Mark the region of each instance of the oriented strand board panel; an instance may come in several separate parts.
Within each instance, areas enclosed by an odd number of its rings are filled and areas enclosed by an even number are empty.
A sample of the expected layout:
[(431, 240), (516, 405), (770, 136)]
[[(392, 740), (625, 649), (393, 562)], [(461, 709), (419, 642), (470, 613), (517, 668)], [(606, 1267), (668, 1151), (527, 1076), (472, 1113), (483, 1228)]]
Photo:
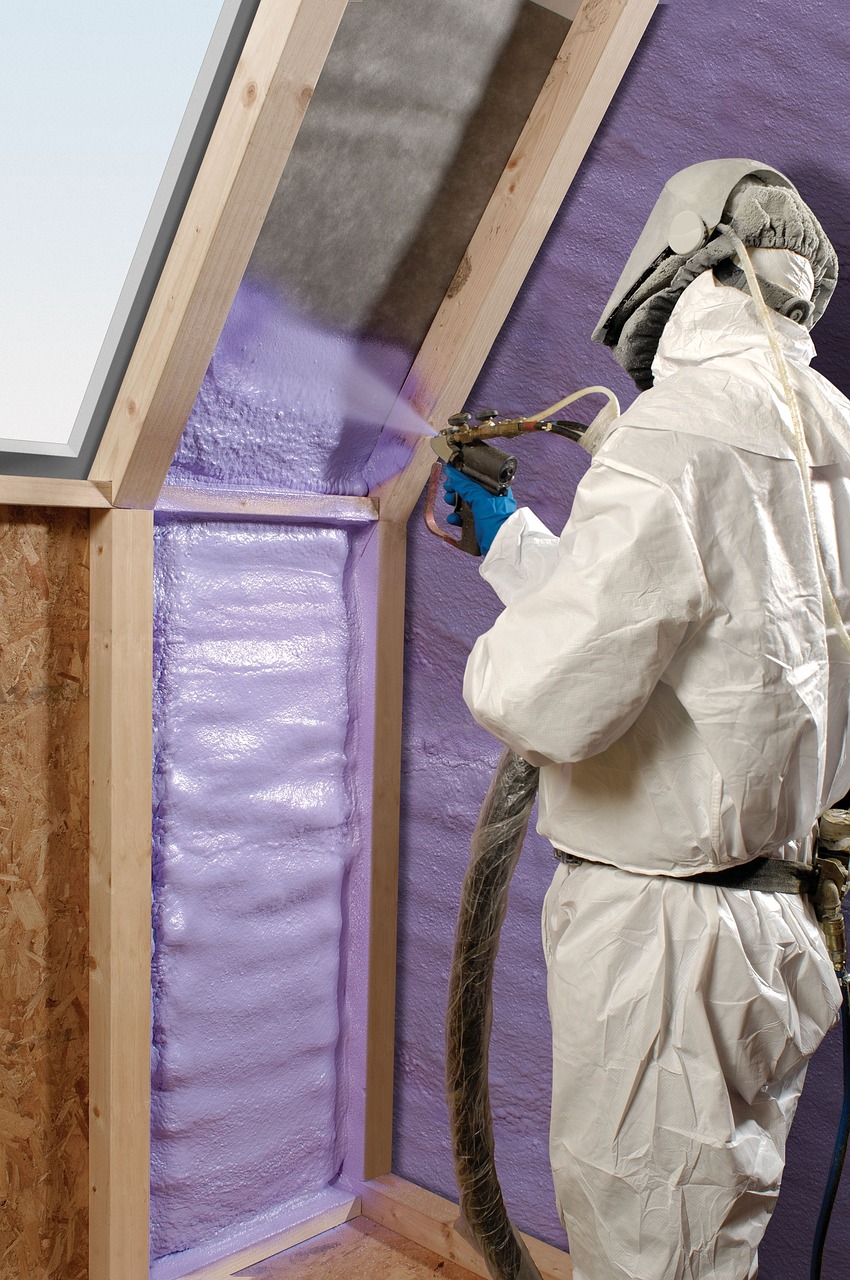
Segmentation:
[(374, 1280), (378, 1277), (386, 1277), (390, 1280), (428, 1280), (436, 1275), (442, 1280), (473, 1280), (473, 1273), (456, 1264), (448, 1262), (429, 1250), (361, 1216), (248, 1269), (240, 1274), (255, 1280)]
[(44, 1280), (84, 1280), (87, 1275), (88, 757), (88, 512), (69, 509), (0, 508), (0, 778), (3, 851), (0, 866), (0, 1139), (2, 1180), (0, 1226), (0, 1276)]

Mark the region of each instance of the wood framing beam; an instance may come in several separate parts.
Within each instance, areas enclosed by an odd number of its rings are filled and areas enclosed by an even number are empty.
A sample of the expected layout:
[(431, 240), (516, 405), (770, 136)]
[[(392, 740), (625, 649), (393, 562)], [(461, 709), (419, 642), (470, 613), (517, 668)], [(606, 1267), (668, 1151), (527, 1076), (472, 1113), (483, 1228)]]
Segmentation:
[[(395, 1176), (384, 1176), (364, 1184), (359, 1188), (363, 1215), (375, 1222), (451, 1261), (488, 1280), (490, 1274), (480, 1255), (454, 1228), (460, 1212), (456, 1204)], [(523, 1239), (544, 1280), (571, 1280), (572, 1268), (569, 1255), (562, 1251), (523, 1233)]]
[(72, 507), (85, 508), (107, 508), (111, 507), (109, 484), (97, 484), (88, 480), (0, 475), (0, 504), (15, 506)]
[(234, 1280), (243, 1271), (313, 1238), (361, 1215), (361, 1204), (359, 1196), (349, 1195), (337, 1204), (306, 1217), (304, 1221), (248, 1247), (244, 1248), (224, 1259), (187, 1274), (184, 1280)]
[[(641, 38), (659, 0), (584, 0), (398, 398), (436, 426), (464, 403)], [(373, 868), (368, 1033), (366, 1179), (391, 1174), (395, 974), (404, 611), (404, 528), (434, 460), (427, 439), (422, 439), (406, 469), (373, 492), (380, 513), (379, 605), (372, 856)], [(411, 1235), (411, 1239), (435, 1249), (432, 1239)], [(399, 1223), (375, 1217), (379, 1221), (405, 1234)], [(567, 1277), (562, 1264), (547, 1274)], [(468, 1254), (456, 1259), (471, 1267)], [(460, 1248), (452, 1234), (451, 1249)]]
[(256, 15), (97, 454), (89, 479), (112, 483), (116, 507), (153, 507), (163, 483), (179, 440), (324, 63), (347, 0), (261, 0)]
[[(399, 396), (438, 429), (463, 405), (578, 169), (659, 0), (584, 0), (441, 306)], [(427, 439), (421, 439), (407, 468), (374, 492), (382, 519), (406, 521), (417, 501), (434, 458)]]
[(373, 772), (369, 965), (365, 1123), (363, 1177), (370, 1179), (392, 1170), (393, 1105), (400, 785), (402, 733), (401, 713), (403, 674), (406, 552), (406, 525), (379, 522), (376, 658), (376, 687)]
[(173, 485), (164, 485), (155, 509), (160, 512), (214, 518), (287, 520), (302, 523), (359, 524), (376, 522), (378, 518), (377, 506), (370, 498), (316, 493), (270, 493), (230, 491), (206, 491)]
[(153, 551), (153, 519), (151, 511), (115, 511), (91, 513), (90, 775), (90, 1137), (89, 1166), (90, 1280), (147, 1280), (149, 1252), (150, 1003)]

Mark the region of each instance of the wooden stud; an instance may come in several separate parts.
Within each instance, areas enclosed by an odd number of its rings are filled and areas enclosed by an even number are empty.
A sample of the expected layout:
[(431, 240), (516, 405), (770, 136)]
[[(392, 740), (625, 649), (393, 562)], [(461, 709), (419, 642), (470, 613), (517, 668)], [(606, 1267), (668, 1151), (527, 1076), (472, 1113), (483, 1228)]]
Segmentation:
[(374, 734), (368, 1014), (364, 1154), (364, 1178), (372, 1178), (392, 1170), (393, 1085), (395, 1040), (395, 1010), (399, 812), (401, 756), (401, 717), (404, 641), (406, 526), (381, 521), (379, 525), (376, 657), (376, 693)]
[(110, 508), (110, 485), (84, 480), (5, 475), (0, 475), (0, 504), (52, 507)]
[[(659, 0), (584, 0), (531, 114), (398, 397), (438, 429), (462, 407), (589, 146)], [(417, 501), (434, 458), (426, 437), (418, 442), (413, 459), (400, 474), (374, 491), (382, 517), (395, 522), (407, 520)]]
[(317, 493), (274, 493), (202, 490), (167, 484), (161, 491), (156, 510), (160, 512), (215, 518), (220, 517), (295, 521), (301, 523), (358, 524), (374, 522), (378, 519), (377, 509), (371, 498)]
[(256, 15), (90, 473), (90, 480), (112, 483), (116, 507), (153, 507), (163, 483), (184, 427), (324, 63), (347, 0), (261, 0)]
[(148, 1280), (150, 1069), (151, 808), (152, 726), (153, 520), (151, 511), (110, 511), (91, 515), (90, 914), (90, 997), (91, 1019), (90, 1086), (90, 1280)]
[[(454, 1228), (460, 1212), (456, 1204), (395, 1176), (384, 1176), (364, 1184), (359, 1188), (364, 1216), (427, 1248), (441, 1257), (465, 1267), (475, 1275), (487, 1279), (489, 1273), (480, 1255)], [(571, 1280), (572, 1268), (568, 1254), (523, 1233), (523, 1239), (544, 1280)]]

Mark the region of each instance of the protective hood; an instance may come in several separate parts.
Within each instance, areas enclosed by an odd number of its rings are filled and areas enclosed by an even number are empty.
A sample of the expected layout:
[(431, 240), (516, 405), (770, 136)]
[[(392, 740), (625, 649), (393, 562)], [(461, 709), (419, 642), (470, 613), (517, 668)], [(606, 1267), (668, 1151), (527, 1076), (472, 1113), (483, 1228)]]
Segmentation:
[[(714, 267), (723, 283), (745, 289), (744, 276), (735, 263), (735, 249), (722, 230), (726, 222), (748, 248), (785, 248), (801, 255), (809, 261), (815, 281), (810, 300), (766, 279), (762, 282), (767, 305), (811, 328), (825, 309), (835, 287), (837, 268), (836, 253), (819, 223), (786, 176), (771, 167), (746, 159), (707, 161), (674, 174), (664, 188), (594, 332), (593, 340), (605, 343), (643, 391), (652, 384), (651, 364), (664, 327), (684, 289), (703, 271)], [(684, 222), (686, 229), (684, 243), (675, 234)]]

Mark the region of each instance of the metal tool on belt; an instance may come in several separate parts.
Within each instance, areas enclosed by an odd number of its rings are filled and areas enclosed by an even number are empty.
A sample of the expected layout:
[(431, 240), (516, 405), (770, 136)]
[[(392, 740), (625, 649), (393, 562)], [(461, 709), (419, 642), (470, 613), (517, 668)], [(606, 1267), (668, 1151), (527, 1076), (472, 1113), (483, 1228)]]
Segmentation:
[[(825, 812), (817, 825), (811, 864), (761, 856), (740, 864), (681, 877), (664, 877), (728, 888), (809, 896), (812, 900), (833, 966), (838, 974), (845, 973), (847, 964), (847, 940), (842, 904), (850, 886), (850, 810), (832, 809)], [(555, 859), (567, 864), (582, 864), (589, 861), (555, 848)]]

